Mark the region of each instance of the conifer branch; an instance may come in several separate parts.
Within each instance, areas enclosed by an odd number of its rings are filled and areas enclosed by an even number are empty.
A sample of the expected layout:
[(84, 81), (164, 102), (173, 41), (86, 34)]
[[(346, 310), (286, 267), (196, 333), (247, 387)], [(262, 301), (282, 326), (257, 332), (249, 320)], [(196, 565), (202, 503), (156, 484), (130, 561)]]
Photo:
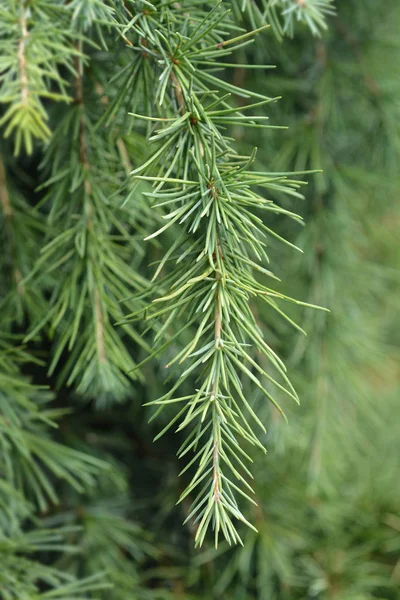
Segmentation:
[(30, 155), (33, 150), (34, 140), (47, 141), (52, 133), (48, 126), (48, 117), (43, 100), (47, 99), (57, 102), (69, 102), (70, 98), (67, 92), (67, 83), (58, 70), (61, 65), (69, 70), (74, 52), (71, 42), (73, 35), (68, 17), (68, 11), (59, 3), (49, 3), (44, 0), (22, 0), (18, 2), (9, 2), (7, 7), (0, 8), (0, 51), (4, 61), (4, 67), (0, 75), (0, 103), (5, 104), (6, 109), (0, 120), (0, 126), (5, 126), (4, 138), (14, 135), (15, 154), (19, 154), (22, 148)]
[[(123, 315), (120, 299), (125, 298), (131, 307), (133, 294), (147, 285), (146, 280), (133, 269), (128, 262), (130, 239), (125, 230), (140, 216), (129, 213), (114, 203), (120, 186), (119, 173), (120, 152), (124, 150), (122, 140), (110, 146), (105, 131), (97, 128), (90, 103), (93, 99), (85, 97), (83, 65), (81, 47), (75, 45), (73, 86), (75, 93), (73, 105), (69, 107), (55, 132), (46, 157), (49, 180), (46, 198), (51, 204), (48, 239), (32, 276), (37, 281), (42, 281), (57, 269), (46, 317), (35, 323), (26, 339), (30, 339), (45, 327), (50, 327), (50, 333), (54, 340), (55, 353), (50, 368), (51, 374), (57, 368), (65, 351), (69, 356), (59, 376), (59, 381), (76, 386), (83, 396), (94, 398), (103, 404), (113, 399), (124, 399), (130, 388), (129, 380), (139, 377), (127, 346), (129, 342), (146, 346), (131, 326), (125, 326), (119, 336), (113, 326)], [(65, 168), (61, 177), (53, 181), (53, 174), (57, 173), (58, 163), (53, 164), (53, 157), (63, 155)], [(96, 110), (98, 100), (97, 95), (92, 107)], [(58, 228), (64, 218), (64, 229)], [(114, 202), (109, 201), (107, 196), (114, 196)]]
[(327, 30), (327, 18), (335, 14), (334, 0), (264, 0), (260, 3), (257, 3), (253, 0), (245, 0), (239, 4), (239, 0), (231, 0), (236, 14), (244, 13), (248, 15), (252, 23), (268, 23), (272, 28), (279, 41), (286, 35), (293, 37), (297, 25), (302, 24), (307, 26), (312, 34), (319, 37), (322, 31)]
[[(257, 264), (261, 259), (268, 260), (264, 239), (266, 234), (281, 237), (263, 224), (256, 211), (271, 211), (276, 214), (289, 214), (277, 205), (258, 194), (252, 187), (273, 190), (299, 197), (299, 182), (292, 181), (287, 174), (259, 173), (250, 171), (256, 154), (239, 158), (224, 131), (229, 124), (265, 128), (258, 116), (247, 116), (244, 112), (250, 105), (235, 109), (226, 101), (226, 92), (257, 98), (262, 105), (273, 100), (236, 87), (210, 74), (213, 64), (235, 48), (251, 43), (257, 33), (265, 28), (229, 38), (231, 24), (222, 8), (191, 13), (191, 23), (180, 24), (176, 9), (171, 5), (168, 31), (155, 13), (138, 19), (131, 30), (141, 42), (140, 54), (146, 53), (151, 64), (154, 86), (159, 82), (156, 95), (157, 116), (144, 115), (159, 124), (149, 139), (159, 147), (143, 165), (132, 171), (136, 179), (153, 182), (154, 191), (147, 194), (157, 205), (171, 211), (163, 215), (166, 224), (146, 239), (152, 239), (172, 227), (178, 240), (168, 250), (165, 258), (172, 256), (175, 264), (151, 291), (152, 298), (159, 292), (147, 309), (147, 319), (157, 322), (154, 355), (162, 339), (165, 348), (175, 319), (183, 314), (193, 330), (193, 340), (177, 353), (168, 366), (188, 361), (189, 365), (166, 395), (151, 403), (157, 406), (157, 415), (168, 403), (183, 402), (182, 408), (157, 438), (178, 420), (178, 431), (188, 430), (187, 438), (178, 453), (181, 458), (189, 452), (196, 454), (181, 473), (195, 467), (192, 478), (179, 500), (196, 493), (189, 516), (197, 522), (196, 545), (201, 545), (209, 527), (213, 527), (216, 545), (221, 534), (231, 543), (242, 542), (234, 523), (237, 519), (252, 527), (238, 507), (237, 494), (252, 501), (247, 491), (253, 492), (247, 480), (251, 475), (239, 454), (246, 456), (239, 439), (263, 449), (246, 416), (246, 411), (258, 427), (265, 429), (243, 392), (242, 378), (247, 377), (283, 413), (264, 383), (263, 378), (297, 401), (297, 396), (287, 377), (284, 365), (264, 340), (250, 307), (250, 299), (259, 297), (291, 323), (275, 299), (296, 302), (259, 283), (253, 274), (256, 269), (268, 276), (274, 275)], [(192, 394), (176, 398), (175, 393), (195, 371), (198, 375), (199, 387)], [(252, 350), (248, 348), (252, 345), (264, 356), (282, 379), (281, 383), (260, 366)], [(151, 30), (146, 20), (153, 21)], [(225, 16), (226, 26), (220, 24)]]

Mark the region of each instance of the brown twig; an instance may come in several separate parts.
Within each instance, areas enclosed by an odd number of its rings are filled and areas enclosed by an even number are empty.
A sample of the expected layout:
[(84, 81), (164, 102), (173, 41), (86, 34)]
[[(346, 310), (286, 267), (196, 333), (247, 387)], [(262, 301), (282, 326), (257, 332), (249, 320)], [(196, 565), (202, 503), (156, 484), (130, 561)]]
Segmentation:
[[(219, 282), (222, 276), (217, 268), (215, 271), (215, 277), (217, 284), (215, 303), (215, 319), (214, 336), (216, 348), (221, 348), (222, 318), (222, 310), (219, 295)], [(214, 440), (213, 451), (213, 495), (215, 503), (219, 502), (221, 495), (221, 488), (220, 481), (221, 475), (219, 469), (219, 440), (217, 435)], [(218, 394), (216, 376), (213, 383), (212, 397), (214, 402), (218, 402)], [(215, 256), (219, 256), (222, 261), (223, 259), (222, 250), (219, 238), (217, 237)], [(213, 194), (218, 193), (214, 185), (210, 191)]]
[[(119, 151), (121, 158), (123, 164), (127, 175), (129, 175), (132, 170), (132, 166), (126, 146), (122, 138), (120, 136), (116, 142), (117, 147)], [(96, 85), (96, 90), (100, 97), (100, 102), (105, 105), (109, 105), (109, 98), (105, 93), (101, 85), (98, 82)]]
[(184, 99), (183, 96), (182, 89), (178, 80), (174, 72), (172, 70), (170, 76), (171, 80), (173, 83), (175, 91), (176, 98), (181, 112), (184, 113), (185, 109)]
[(0, 156), (0, 201), (2, 206), (3, 212), (7, 220), (11, 221), (13, 215), (13, 211), (10, 200), (7, 186), (6, 175), (3, 159), (1, 154)]
[(5, 219), (10, 245), (10, 253), (12, 261), (14, 264), (13, 274), (17, 288), (17, 292), (21, 297), (23, 295), (25, 290), (22, 281), (22, 277), (15, 254), (15, 245), (12, 225), (13, 215), (13, 210), (7, 186), (6, 172), (5, 170), (4, 163), (1, 153), (0, 156), (0, 202)]
[(219, 460), (219, 441), (217, 436), (214, 441), (213, 454), (213, 492), (214, 502), (217, 503), (220, 499), (221, 494), (220, 487), (220, 483)]
[(102, 311), (99, 293), (97, 287), (95, 290), (95, 299), (96, 333), (96, 339), (98, 352), (99, 362), (103, 364), (106, 360), (106, 355), (104, 341), (104, 337), (103, 320)]
[[(81, 113), (79, 124), (79, 159), (86, 175), (89, 169), (88, 152), (85, 133), (85, 125), (83, 117), (83, 113)], [(79, 57), (75, 55), (74, 60), (74, 64), (76, 75), (74, 82), (75, 90), (75, 104), (77, 104), (81, 107), (83, 107), (83, 83), (81, 63)], [(85, 175), (84, 182), (84, 186), (87, 196), (90, 196), (91, 192), (91, 187), (89, 179)], [(90, 227), (90, 221), (87, 226)]]
[[(93, 207), (89, 200), (92, 192), (91, 185), (88, 175), (89, 168), (88, 149), (86, 139), (85, 124), (82, 111), (80, 116), (79, 125), (79, 130), (78, 147), (79, 157), (84, 173), (85, 204), (87, 212), (87, 228), (91, 230), (92, 222)], [(95, 321), (96, 341), (98, 357), (100, 363), (106, 362), (106, 355), (104, 339), (104, 330), (102, 308), (99, 291), (96, 286), (94, 291), (95, 303), (94, 309), (95, 315)], [(75, 87), (75, 103), (79, 105), (82, 110), (84, 101), (82, 70), (79, 57), (74, 58), (76, 74), (74, 83)]]
[(29, 85), (27, 73), (27, 69), (25, 53), (25, 49), (27, 41), (29, 37), (29, 32), (27, 26), (27, 6), (28, 2), (25, 2), (22, 9), (22, 13), (20, 22), (21, 30), (21, 38), (18, 45), (18, 51), (17, 53), (21, 84), (21, 100), (22, 104), (26, 106), (29, 100)]

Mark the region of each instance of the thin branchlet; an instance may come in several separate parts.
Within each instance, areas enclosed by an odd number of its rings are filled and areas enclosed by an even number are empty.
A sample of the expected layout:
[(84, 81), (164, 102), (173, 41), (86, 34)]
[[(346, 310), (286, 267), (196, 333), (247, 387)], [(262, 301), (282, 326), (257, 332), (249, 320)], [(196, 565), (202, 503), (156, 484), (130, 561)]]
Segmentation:
[[(178, 413), (160, 435), (178, 421), (178, 431), (187, 430), (187, 440), (181, 448), (180, 457), (194, 451), (195, 456), (183, 470), (194, 469), (193, 475), (180, 499), (193, 498), (189, 515), (197, 524), (196, 545), (202, 545), (208, 528), (213, 527), (216, 545), (221, 534), (231, 543), (242, 543), (234, 521), (241, 521), (252, 527), (239, 507), (238, 496), (251, 500), (250, 472), (239, 456), (247, 443), (263, 448), (251, 424), (265, 429), (246, 396), (243, 378), (250, 380), (284, 414), (271, 393), (273, 387), (297, 401), (297, 395), (289, 381), (284, 365), (266, 341), (251, 310), (250, 301), (256, 298), (266, 302), (287, 320), (292, 321), (278, 305), (279, 300), (296, 302), (259, 282), (254, 273), (259, 268), (269, 277), (274, 275), (258, 264), (269, 259), (265, 249), (268, 235), (280, 236), (265, 226), (257, 213), (262, 211), (286, 214), (299, 219), (257, 192), (262, 189), (300, 197), (299, 183), (282, 174), (251, 172), (256, 152), (248, 157), (238, 157), (226, 130), (232, 123), (245, 127), (266, 127), (259, 116), (246, 115), (247, 105), (267, 104), (273, 99), (237, 87), (212, 75), (213, 65), (237, 48), (252, 43), (254, 36), (264, 30), (265, 25), (253, 32), (237, 34), (225, 12), (219, 6), (209, 12), (197, 7), (190, 11), (191, 20), (184, 19), (171, 4), (165, 11), (170, 15), (165, 22), (157, 12), (143, 14), (126, 32), (138, 50), (138, 68), (146, 71), (150, 90), (155, 87), (155, 108), (143, 116), (148, 121), (155, 119), (150, 138), (158, 147), (145, 163), (132, 172), (136, 179), (153, 183), (154, 190), (148, 194), (157, 207), (165, 207), (163, 227), (146, 238), (151, 239), (171, 228), (175, 238), (157, 272), (145, 317), (157, 324), (154, 354), (169, 345), (175, 321), (185, 316), (193, 331), (193, 339), (170, 360), (168, 367), (188, 364), (168, 393), (154, 402), (159, 412), (169, 404), (185, 400)], [(198, 377), (196, 390), (181, 398), (175, 395), (179, 387), (188, 386), (194, 373)], [(248, 98), (243, 107), (234, 108), (227, 99), (231, 93)], [(266, 358), (269, 367), (261, 367), (257, 353)]]
[(27, 25), (27, 14), (29, 2), (25, 1), (22, 7), (20, 20), (21, 36), (18, 46), (18, 64), (20, 73), (21, 91), (21, 103), (26, 106), (29, 100), (29, 85), (27, 71), (27, 66), (25, 52), (26, 45), (29, 37), (29, 33)]
[(327, 29), (329, 18), (335, 14), (335, 9), (334, 0), (264, 0), (260, 5), (252, 0), (230, 0), (236, 12), (245, 13), (250, 18), (252, 22), (258, 26), (264, 23), (271, 25), (273, 32), (280, 41), (285, 36), (293, 37), (296, 28), (299, 24), (307, 27), (313, 35), (319, 37), (323, 31)]
[(12, 271), (15, 282), (18, 295), (23, 296), (25, 288), (21, 272), (15, 254), (16, 249), (15, 244), (13, 228), (13, 223), (14, 213), (7, 185), (7, 179), (3, 157), (0, 153), (0, 202), (5, 220), (5, 229), (7, 234), (7, 238), (9, 246), (9, 252), (12, 262)]
[(2, 208), (3, 213), (5, 217), (10, 222), (13, 216), (13, 211), (11, 203), (7, 186), (6, 174), (4, 164), (3, 156), (0, 153), (0, 200)]
[[(120, 299), (125, 297), (128, 305), (132, 306), (131, 298), (148, 283), (129, 263), (132, 241), (134, 215), (121, 208), (118, 193), (120, 182), (119, 165), (122, 157), (126, 171), (130, 168), (129, 157), (121, 136), (109, 143), (107, 131), (96, 126), (102, 114), (99, 110), (108, 100), (96, 76), (91, 81), (96, 94), (92, 94), (87, 84), (89, 76), (85, 68), (85, 54), (81, 39), (75, 43), (74, 51), (72, 88), (74, 100), (64, 112), (48, 148), (43, 163), (49, 177), (45, 199), (51, 208), (48, 219), (50, 225), (46, 241), (33, 275), (37, 281), (43, 280), (45, 274), (57, 268), (57, 278), (52, 288), (46, 318), (35, 321), (26, 339), (30, 339), (45, 327), (50, 327), (54, 341), (54, 354), (49, 370), (51, 374), (61, 366), (62, 353), (68, 353), (59, 375), (59, 381), (75, 387), (82, 396), (96, 399), (100, 405), (125, 398), (130, 389), (130, 381), (138, 377), (128, 346), (129, 339), (136, 344), (147, 346), (130, 324), (116, 331), (114, 324), (124, 316)], [(65, 167), (60, 177), (53, 181), (59, 167), (53, 161), (53, 156), (58, 156)]]
[[(78, 144), (79, 159), (82, 165), (84, 181), (84, 200), (87, 219), (87, 229), (90, 230), (93, 226), (93, 206), (91, 202), (92, 187), (89, 176), (89, 170), (90, 168), (88, 156), (88, 149), (85, 134), (84, 107), (83, 82), (82, 63), (77, 55), (74, 60), (76, 73), (75, 82), (75, 91), (76, 89), (75, 101), (80, 110)], [(104, 330), (102, 305), (99, 290), (97, 286), (94, 287), (94, 311), (95, 335), (98, 359), (101, 366), (107, 361), (104, 337)]]

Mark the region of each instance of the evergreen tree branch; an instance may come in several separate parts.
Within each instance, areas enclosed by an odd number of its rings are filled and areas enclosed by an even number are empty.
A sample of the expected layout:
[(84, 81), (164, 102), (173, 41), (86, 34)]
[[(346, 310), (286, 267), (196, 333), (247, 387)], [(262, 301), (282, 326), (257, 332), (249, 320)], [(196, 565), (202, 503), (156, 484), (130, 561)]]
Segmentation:
[(47, 123), (48, 115), (43, 102), (44, 98), (59, 102), (69, 102), (70, 98), (66, 89), (66, 82), (59, 72), (60, 65), (71, 70), (71, 60), (73, 53), (71, 46), (72, 33), (70, 28), (69, 15), (62, 3), (56, 2), (51, 4), (43, 0), (33, 2), (26, 0), (19, 2), (15, 0), (5, 0), (0, 8), (0, 50), (2, 54), (0, 81), (0, 102), (8, 106), (0, 120), (0, 124), (5, 126), (4, 137), (15, 136), (15, 153), (18, 154), (23, 147), (28, 154), (32, 154), (34, 139), (45, 141), (49, 139), (51, 133)]
[[(123, 314), (120, 299), (124, 298), (132, 307), (131, 295), (147, 286), (147, 282), (129, 263), (130, 250), (136, 248), (132, 232), (141, 219), (139, 207), (135, 214), (118, 207), (119, 171), (119, 154), (124, 147), (121, 138), (109, 140), (107, 132), (96, 127), (103, 101), (97, 94), (86, 96), (81, 46), (76, 46), (75, 50), (73, 87), (75, 91), (74, 104), (68, 108), (51, 141), (45, 160), (50, 175), (45, 199), (52, 204), (48, 220), (50, 228), (47, 242), (30, 278), (36, 281), (53, 282), (47, 315), (34, 324), (26, 340), (30, 339), (45, 327), (49, 327), (55, 342), (53, 359), (49, 370), (53, 373), (65, 353), (70, 354), (59, 376), (59, 381), (76, 386), (83, 396), (94, 398), (100, 403), (125, 398), (130, 389), (129, 381), (137, 376), (127, 343), (146, 345), (131, 326), (125, 326), (122, 331), (125, 340), (114, 330), (114, 323), (120, 320)], [(61, 161), (64, 167), (60, 177), (58, 171)], [(64, 228), (59, 227), (64, 219)]]
[(286, 34), (292, 38), (298, 24), (302, 24), (306, 26), (314, 36), (320, 37), (322, 32), (327, 29), (327, 18), (335, 14), (334, 0), (262, 0), (260, 4), (252, 0), (244, 0), (244, 2), (237, 0), (231, 0), (232, 5), (236, 15), (245, 14), (254, 28), (258, 26), (262, 23), (266, 23), (270, 24), (277, 38), (281, 41)]
[[(282, 238), (264, 224), (255, 212), (265, 210), (298, 218), (257, 193), (253, 188), (274, 190), (300, 197), (296, 190), (300, 184), (289, 179), (288, 174), (257, 173), (250, 170), (255, 155), (239, 158), (224, 131), (228, 125), (239, 123), (244, 127), (266, 127), (259, 116), (249, 117), (243, 113), (247, 107), (233, 108), (226, 102), (224, 91), (258, 99), (259, 104), (271, 102), (270, 98), (242, 90), (210, 74), (215, 60), (251, 42), (253, 33), (244, 33), (225, 39), (232, 29), (229, 20), (223, 35), (217, 32), (226, 13), (217, 7), (209, 12), (191, 12), (191, 26), (186, 21), (180, 31), (177, 16), (171, 6), (169, 22), (178, 25), (175, 30), (165, 28), (156, 11), (139, 18), (131, 29), (140, 41), (140, 52), (146, 54), (153, 67), (154, 86), (159, 81), (155, 99), (162, 117), (144, 116), (167, 124), (153, 131), (150, 140), (158, 143), (158, 148), (145, 164), (133, 171), (136, 179), (153, 182), (154, 192), (146, 194), (159, 206), (171, 211), (163, 216), (167, 223), (146, 239), (150, 239), (177, 225), (183, 234), (168, 250), (166, 259), (173, 255), (174, 266), (154, 288), (162, 293), (147, 307), (147, 319), (155, 319), (159, 324), (154, 353), (158, 352), (157, 346), (165, 337), (175, 319), (184, 314), (195, 331), (193, 339), (170, 362), (168, 366), (189, 361), (189, 365), (166, 395), (151, 403), (158, 407), (157, 414), (168, 404), (182, 401), (184, 406), (157, 437), (178, 421), (178, 432), (189, 428), (190, 432), (179, 453), (181, 457), (191, 451), (196, 454), (181, 473), (193, 466), (197, 467), (181, 499), (196, 492), (189, 516), (198, 523), (196, 544), (201, 545), (209, 526), (214, 529), (216, 546), (220, 532), (231, 543), (242, 542), (233, 521), (238, 520), (252, 527), (240, 510), (236, 498), (238, 494), (250, 500), (247, 491), (253, 491), (246, 478), (251, 474), (238, 455), (247, 456), (238, 440), (263, 448), (243, 412), (247, 412), (258, 427), (264, 428), (244, 394), (241, 379), (247, 377), (283, 412), (262, 382), (263, 378), (297, 401), (297, 396), (287, 377), (284, 365), (265, 341), (249, 305), (251, 298), (259, 297), (285, 318), (291, 321), (278, 306), (276, 299), (295, 302), (261, 283), (253, 276), (256, 269), (273, 278), (273, 274), (257, 264), (260, 259), (268, 260), (263, 239), (267, 234)], [(262, 368), (247, 349), (251, 342), (278, 372), (282, 384)], [(197, 370), (199, 387), (191, 394), (176, 398), (175, 392)]]

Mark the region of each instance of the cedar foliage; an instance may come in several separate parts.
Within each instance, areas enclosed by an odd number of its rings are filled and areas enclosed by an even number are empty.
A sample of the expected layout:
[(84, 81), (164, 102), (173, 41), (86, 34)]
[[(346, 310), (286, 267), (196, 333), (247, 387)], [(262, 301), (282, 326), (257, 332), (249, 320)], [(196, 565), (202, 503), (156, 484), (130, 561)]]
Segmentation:
[(399, 253), (397, 243), (400, 136), (398, 8), (394, 0), (380, 7), (372, 0), (363, 3), (323, 0), (278, 0), (206, 2), (88, 1), (0, 0), (0, 211), (1, 227), (0, 284), (0, 472), (0, 597), (9, 600), (109, 598), (118, 599), (229, 598), (291, 600), (316, 597), (340, 600), (397, 599), (399, 578), (398, 406), (398, 337), (395, 324)]

